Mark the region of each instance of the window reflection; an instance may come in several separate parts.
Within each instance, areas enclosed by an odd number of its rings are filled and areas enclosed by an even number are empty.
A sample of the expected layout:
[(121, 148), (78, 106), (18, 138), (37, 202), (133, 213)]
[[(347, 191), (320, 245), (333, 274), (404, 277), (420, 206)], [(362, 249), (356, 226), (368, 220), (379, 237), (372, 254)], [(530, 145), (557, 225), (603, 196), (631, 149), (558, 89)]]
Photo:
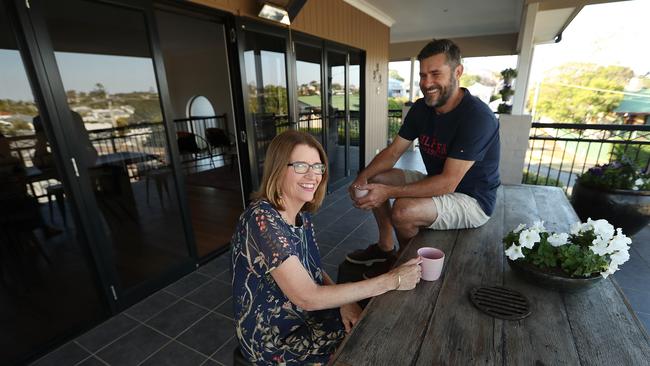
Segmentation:
[(328, 156), (330, 163), (330, 178), (333, 183), (346, 176), (347, 145), (346, 101), (345, 77), (346, 65), (346, 54), (334, 52), (328, 52), (328, 83), (329, 111), (328, 125), (329, 129), (328, 138)]
[(360, 93), (361, 86), (360, 75), (360, 58), (358, 53), (352, 52), (350, 53), (349, 76), (349, 86), (348, 93), (350, 114), (349, 127), (349, 137), (350, 141), (349, 152), (349, 172), (352, 176), (356, 175), (359, 170), (360, 162)]
[(99, 297), (87, 248), (78, 241), (79, 236), (72, 205), (60, 177), (54, 151), (44, 129), (54, 124), (42, 116), (33, 96), (21, 56), (14, 41), (15, 35), (9, 27), (3, 7), (0, 7), (0, 359), (2, 364), (21, 364), (34, 353), (40, 351), (56, 339), (60, 339), (100, 318), (105, 310)]
[(262, 177), (263, 165), (266, 151), (272, 139), (279, 133), (289, 128), (285, 52), (285, 39), (253, 32), (246, 32), (246, 49), (244, 53), (248, 101), (248, 109), (251, 114), (255, 130), (255, 134), (258, 171), (258, 177)]
[(166, 127), (163, 120), (144, 14), (136, 10), (79, 0), (45, 2), (45, 19), (50, 30), (57, 64), (66, 92), (71, 113), (74, 148), (90, 180), (105, 232), (110, 237), (113, 265), (120, 279), (121, 290), (125, 291), (148, 280), (156, 278), (186, 260), (189, 255), (178, 205), (172, 170), (168, 156)]
[(297, 44), (295, 45), (296, 55), (296, 66), (298, 109), (298, 129), (310, 133), (319, 141), (323, 143), (323, 134), (321, 82), (321, 49)]

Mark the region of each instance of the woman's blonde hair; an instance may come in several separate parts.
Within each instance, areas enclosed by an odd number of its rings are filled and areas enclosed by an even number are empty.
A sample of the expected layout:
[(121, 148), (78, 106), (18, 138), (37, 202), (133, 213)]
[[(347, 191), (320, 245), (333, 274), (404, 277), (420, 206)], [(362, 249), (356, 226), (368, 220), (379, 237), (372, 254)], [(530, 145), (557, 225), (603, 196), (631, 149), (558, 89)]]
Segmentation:
[(329, 174), (329, 169), (327, 157), (325, 152), (321, 145), (314, 137), (307, 133), (294, 130), (288, 130), (276, 136), (270, 144), (267, 150), (264, 165), (264, 172), (262, 182), (258, 191), (252, 194), (252, 199), (266, 199), (275, 207), (280, 210), (284, 209), (282, 202), (282, 193), (280, 189), (285, 173), (286, 169), (290, 168), (287, 164), (291, 163), (291, 154), (296, 146), (301, 145), (305, 145), (317, 149), (322, 163), (326, 165), (326, 170), (316, 191), (313, 200), (305, 204), (302, 209), (306, 211), (313, 212), (319, 208), (325, 196)]

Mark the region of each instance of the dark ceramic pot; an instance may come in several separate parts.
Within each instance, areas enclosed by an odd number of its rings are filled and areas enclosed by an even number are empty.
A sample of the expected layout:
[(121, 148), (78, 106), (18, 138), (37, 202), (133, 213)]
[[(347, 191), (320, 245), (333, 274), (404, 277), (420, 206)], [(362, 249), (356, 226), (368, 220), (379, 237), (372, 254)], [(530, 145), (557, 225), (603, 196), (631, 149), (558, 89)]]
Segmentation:
[(570, 277), (558, 269), (547, 269), (543, 270), (527, 262), (520, 260), (513, 261), (508, 258), (508, 263), (515, 273), (529, 282), (538, 286), (562, 292), (580, 292), (588, 289), (604, 278), (598, 273), (589, 277), (582, 277), (578, 278)]
[(584, 186), (578, 180), (573, 188), (571, 199), (571, 203), (579, 217), (584, 222), (587, 218), (598, 219), (605, 219), (617, 228), (622, 228), (624, 234), (628, 236), (632, 236), (646, 226), (650, 221), (650, 191), (618, 190), (602, 190)]

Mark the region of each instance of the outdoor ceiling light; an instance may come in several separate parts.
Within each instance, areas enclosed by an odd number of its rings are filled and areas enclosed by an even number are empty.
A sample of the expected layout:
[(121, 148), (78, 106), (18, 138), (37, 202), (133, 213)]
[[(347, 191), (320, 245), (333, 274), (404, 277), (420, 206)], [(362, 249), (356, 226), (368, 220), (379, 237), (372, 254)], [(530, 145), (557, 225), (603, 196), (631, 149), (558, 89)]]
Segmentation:
[(260, 11), (258, 15), (259, 17), (267, 19), (285, 24), (290, 26), (290, 21), (288, 11), (280, 7), (268, 3), (264, 3), (264, 4)]

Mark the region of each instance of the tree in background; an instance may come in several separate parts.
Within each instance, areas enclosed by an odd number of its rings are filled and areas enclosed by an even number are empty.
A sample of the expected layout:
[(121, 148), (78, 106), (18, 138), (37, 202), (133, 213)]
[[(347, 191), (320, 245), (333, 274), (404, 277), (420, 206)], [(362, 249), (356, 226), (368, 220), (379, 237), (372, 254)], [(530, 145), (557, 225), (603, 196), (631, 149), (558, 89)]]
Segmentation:
[(403, 82), (406, 80), (397, 72), (399, 71), (391, 69), (390, 71), (389, 69), (389, 78), (391, 78)]
[(621, 66), (604, 66), (588, 63), (568, 63), (552, 70), (542, 82), (535, 101), (535, 91), (529, 93), (531, 106), (535, 109), (535, 118), (545, 117), (557, 122), (578, 123), (600, 122), (604, 119), (616, 120), (612, 112), (620, 103), (623, 97), (622, 91), (634, 75), (630, 68)]
[(463, 74), (460, 79), (460, 83), (459, 85), (463, 87), (468, 87), (476, 83), (482, 83), (482, 79), (481, 76), (477, 75), (469, 74)]

